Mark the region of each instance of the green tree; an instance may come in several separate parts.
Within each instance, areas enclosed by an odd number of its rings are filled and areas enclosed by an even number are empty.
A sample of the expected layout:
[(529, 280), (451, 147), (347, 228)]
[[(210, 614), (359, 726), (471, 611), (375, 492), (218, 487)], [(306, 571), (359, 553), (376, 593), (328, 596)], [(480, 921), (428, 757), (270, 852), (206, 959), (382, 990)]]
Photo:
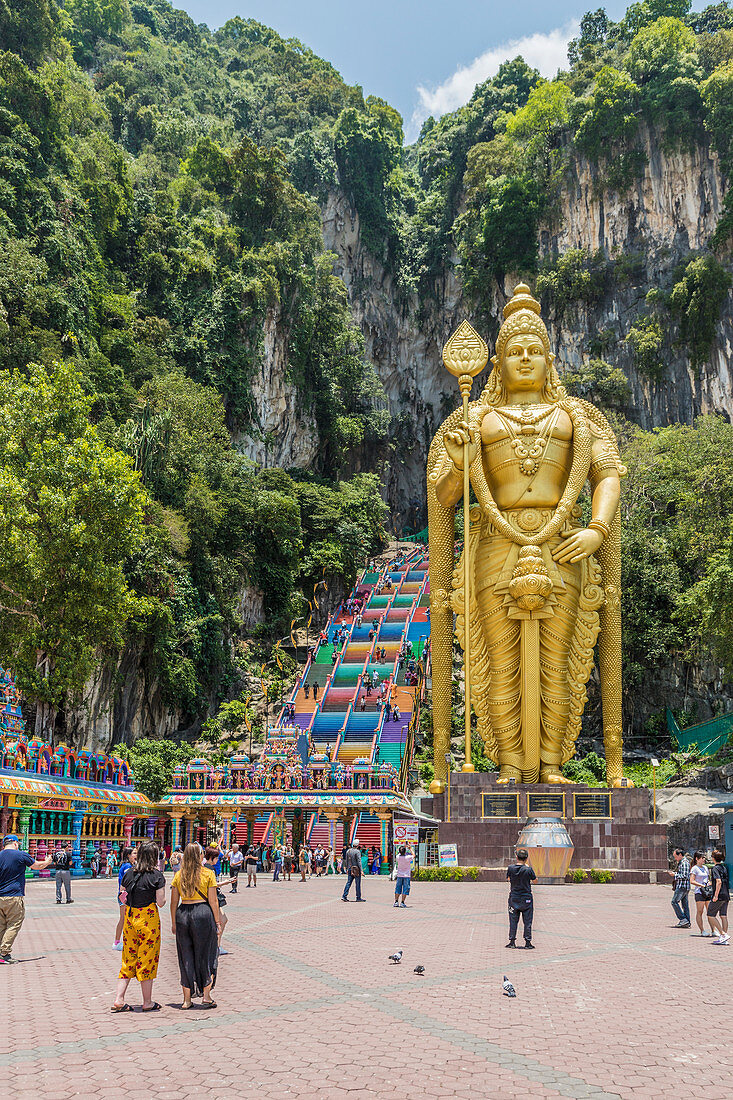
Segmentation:
[(155, 739), (144, 737), (136, 741), (133, 745), (117, 744), (111, 749), (112, 754), (126, 760), (133, 769), (135, 787), (154, 802), (159, 802), (171, 789), (174, 768), (180, 764), (185, 764), (197, 754), (192, 746), (174, 742), (168, 739)]
[(624, 66), (640, 90), (640, 100), (647, 117), (659, 124), (665, 134), (668, 143), (673, 145), (691, 140), (701, 119), (701, 106), (700, 85), (702, 74), (695, 35), (679, 18), (663, 17), (641, 28), (631, 42)]
[(689, 348), (691, 365), (697, 369), (708, 359), (718, 326), (721, 311), (732, 283), (731, 274), (710, 254), (696, 257), (687, 264), (681, 279), (675, 283), (669, 298), (670, 311), (680, 321), (680, 336)]
[(57, 710), (63, 700), (77, 696), (93, 666), (97, 646), (108, 650), (123, 643), (123, 626), (136, 607), (124, 574), (125, 559), (140, 541), (146, 497), (128, 459), (105, 445), (87, 419), (92, 400), (84, 395), (77, 372), (58, 363), (51, 369), (31, 364), (26, 375), (18, 371), (0, 375), (0, 662), (15, 671), (20, 690), (37, 705), (37, 733), (51, 739)]
[(531, 91), (525, 105), (508, 118), (506, 128), (507, 134), (522, 144), (525, 150), (528, 163), (539, 168), (548, 183), (559, 166), (559, 153), (557, 147), (558, 134), (569, 122), (569, 105), (572, 94), (567, 84), (559, 81), (541, 81)]

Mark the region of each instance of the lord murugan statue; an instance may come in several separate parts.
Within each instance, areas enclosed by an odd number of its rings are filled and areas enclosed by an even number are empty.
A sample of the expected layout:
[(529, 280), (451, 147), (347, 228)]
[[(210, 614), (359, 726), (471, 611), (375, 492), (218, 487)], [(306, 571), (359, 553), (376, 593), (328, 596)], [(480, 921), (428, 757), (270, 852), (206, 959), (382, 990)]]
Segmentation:
[[(519, 284), (505, 308), (488, 383), (477, 401), (469, 401), (470, 385), (489, 360), (485, 341), (464, 321), (444, 348), (444, 364), (459, 380), (464, 404), (441, 425), (430, 447), (427, 472), (431, 601), (431, 636), (435, 773), (434, 794), (443, 789), (450, 743), (454, 631), (464, 654), (466, 709), (466, 770), (471, 770), (471, 711), (488, 756), (499, 765), (499, 783), (567, 783), (561, 768), (574, 754), (597, 640), (608, 785), (622, 786), (620, 551), (620, 477), (625, 473), (611, 427), (603, 414), (586, 401), (568, 396), (559, 379), (539, 305), (525, 284)], [(454, 559), (456, 504), (464, 497), (464, 543), (458, 563)], [(587, 483), (590, 489), (584, 525), (581, 495)]]

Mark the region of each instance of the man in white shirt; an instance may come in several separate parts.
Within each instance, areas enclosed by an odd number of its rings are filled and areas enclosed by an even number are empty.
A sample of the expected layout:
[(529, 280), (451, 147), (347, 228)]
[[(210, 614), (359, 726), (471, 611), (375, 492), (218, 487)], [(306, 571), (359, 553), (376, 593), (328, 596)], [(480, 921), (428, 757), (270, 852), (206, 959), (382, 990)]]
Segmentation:
[(238, 883), (238, 876), (242, 868), (244, 857), (240, 849), (238, 844), (234, 843), (228, 855), (230, 866), (230, 872), (231, 884), (230, 893), (237, 893)]

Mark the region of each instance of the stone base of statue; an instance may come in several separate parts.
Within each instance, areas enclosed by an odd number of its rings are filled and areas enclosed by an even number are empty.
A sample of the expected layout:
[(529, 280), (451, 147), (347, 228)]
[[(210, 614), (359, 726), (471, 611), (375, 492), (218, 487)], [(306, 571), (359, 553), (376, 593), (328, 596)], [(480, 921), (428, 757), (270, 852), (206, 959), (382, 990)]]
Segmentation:
[[(539, 848), (534, 857), (546, 875), (540, 881), (561, 881), (567, 870), (570, 877), (575, 869), (614, 871), (614, 882), (668, 881), (662, 874), (668, 867), (667, 826), (651, 822), (651, 792), (644, 788), (596, 788), (583, 785), (522, 784), (514, 785), (497, 784), (497, 774), (452, 772), (446, 792), (422, 800), (422, 811), (438, 819), (437, 844), (457, 844), (459, 866), (477, 866), (486, 870), (479, 877), (490, 880), (503, 880), (506, 866), (512, 861), (522, 833), (522, 846)], [(557, 848), (555, 852), (539, 852), (543, 846)]]

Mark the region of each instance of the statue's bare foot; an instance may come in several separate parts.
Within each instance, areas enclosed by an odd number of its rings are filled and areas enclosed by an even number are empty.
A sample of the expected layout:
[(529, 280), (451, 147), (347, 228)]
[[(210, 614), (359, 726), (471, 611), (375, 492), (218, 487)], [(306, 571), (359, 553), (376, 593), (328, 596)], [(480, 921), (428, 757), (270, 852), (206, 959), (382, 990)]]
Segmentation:
[(540, 769), (540, 783), (559, 784), (572, 784), (573, 781), (565, 777), (557, 766), (547, 766)]
[(499, 777), (497, 779), (497, 783), (502, 784), (507, 784), (513, 779), (518, 783), (522, 783), (522, 773), (521, 769), (508, 765), (503, 765), (500, 769)]

